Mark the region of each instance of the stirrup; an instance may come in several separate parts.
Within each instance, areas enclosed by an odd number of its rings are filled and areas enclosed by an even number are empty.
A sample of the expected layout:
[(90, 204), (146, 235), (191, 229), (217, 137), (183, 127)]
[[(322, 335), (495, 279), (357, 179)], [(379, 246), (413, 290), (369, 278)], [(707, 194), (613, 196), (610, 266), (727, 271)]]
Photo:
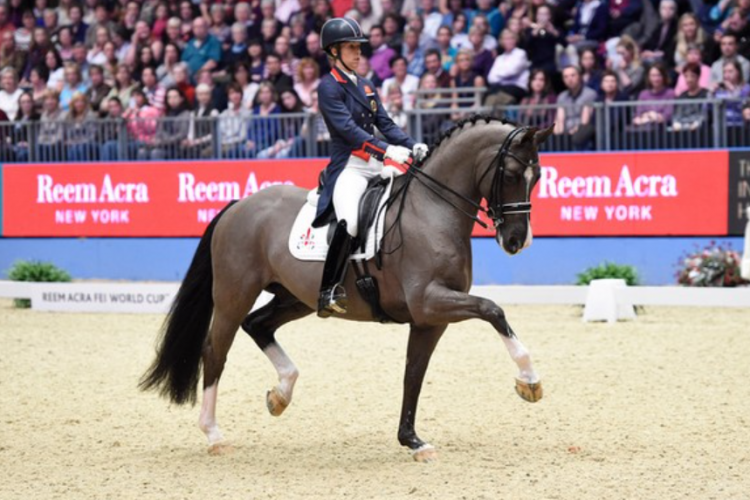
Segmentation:
[(318, 317), (325, 318), (329, 317), (335, 313), (342, 314), (346, 314), (348, 303), (346, 292), (343, 286), (337, 284), (333, 287), (327, 290), (322, 291), (319, 298), (318, 311)]

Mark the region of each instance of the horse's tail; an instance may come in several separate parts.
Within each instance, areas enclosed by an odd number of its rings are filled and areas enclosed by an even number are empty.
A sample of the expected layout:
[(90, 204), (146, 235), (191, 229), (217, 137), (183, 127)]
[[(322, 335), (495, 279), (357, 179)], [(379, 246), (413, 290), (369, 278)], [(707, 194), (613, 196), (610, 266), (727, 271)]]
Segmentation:
[(211, 221), (200, 241), (188, 270), (162, 327), (155, 360), (140, 381), (139, 386), (142, 390), (157, 389), (160, 395), (167, 397), (175, 404), (196, 403), (197, 385), (201, 368), (201, 354), (213, 313), (213, 300), (212, 291), (213, 279), (211, 249), (211, 242), (215, 227), (221, 217), (235, 202), (231, 202)]

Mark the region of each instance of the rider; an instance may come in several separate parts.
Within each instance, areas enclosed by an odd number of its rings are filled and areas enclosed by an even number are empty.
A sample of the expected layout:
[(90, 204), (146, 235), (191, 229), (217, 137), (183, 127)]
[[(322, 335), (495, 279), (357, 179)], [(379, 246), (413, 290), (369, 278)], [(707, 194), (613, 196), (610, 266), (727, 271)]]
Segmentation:
[[(359, 202), (366, 189), (369, 179), (381, 174), (385, 158), (401, 166), (411, 162), (412, 157), (419, 161), (426, 156), (428, 149), (425, 144), (418, 144), (393, 123), (384, 109), (373, 83), (355, 73), (361, 54), (361, 44), (368, 42), (357, 22), (348, 18), (335, 18), (326, 22), (321, 31), (321, 45), (331, 61), (332, 71), (322, 77), (318, 89), (320, 111), (330, 132), (332, 158), (323, 175), (323, 184), (316, 219), (312, 225), (322, 225), (333, 208), (338, 220), (325, 263), (318, 306), (318, 316), (327, 317), (336, 312), (342, 314), (346, 312), (347, 300), (343, 282), (353, 239), (358, 233)], [(374, 126), (386, 138), (386, 142), (374, 136)]]

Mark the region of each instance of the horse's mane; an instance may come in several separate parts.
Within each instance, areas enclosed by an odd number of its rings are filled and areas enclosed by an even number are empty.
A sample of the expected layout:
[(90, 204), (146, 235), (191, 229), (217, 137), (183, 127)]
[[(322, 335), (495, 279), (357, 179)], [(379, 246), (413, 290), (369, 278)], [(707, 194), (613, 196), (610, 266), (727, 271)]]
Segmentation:
[(516, 122), (502, 118), (498, 118), (484, 114), (475, 114), (469, 117), (459, 120), (450, 128), (441, 133), (440, 137), (434, 143), (430, 145), (428, 153), (424, 159), (420, 162), (420, 166), (439, 148), (442, 143), (451, 137), (454, 132), (462, 130), (467, 123), (474, 125), (479, 121), (484, 121), (485, 123), (498, 122), (504, 124), (509, 124), (515, 126), (520, 126)]

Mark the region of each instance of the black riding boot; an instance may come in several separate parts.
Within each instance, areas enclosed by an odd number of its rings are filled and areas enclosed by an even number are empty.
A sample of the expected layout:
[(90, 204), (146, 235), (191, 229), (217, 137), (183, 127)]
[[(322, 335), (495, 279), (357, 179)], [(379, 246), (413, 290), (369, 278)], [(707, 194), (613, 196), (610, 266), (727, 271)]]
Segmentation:
[(342, 284), (344, 280), (352, 245), (352, 238), (347, 231), (347, 221), (340, 221), (337, 225), (329, 248), (324, 267), (318, 305), (318, 317), (327, 318), (334, 313), (345, 314), (347, 309), (347, 299), (346, 292)]

